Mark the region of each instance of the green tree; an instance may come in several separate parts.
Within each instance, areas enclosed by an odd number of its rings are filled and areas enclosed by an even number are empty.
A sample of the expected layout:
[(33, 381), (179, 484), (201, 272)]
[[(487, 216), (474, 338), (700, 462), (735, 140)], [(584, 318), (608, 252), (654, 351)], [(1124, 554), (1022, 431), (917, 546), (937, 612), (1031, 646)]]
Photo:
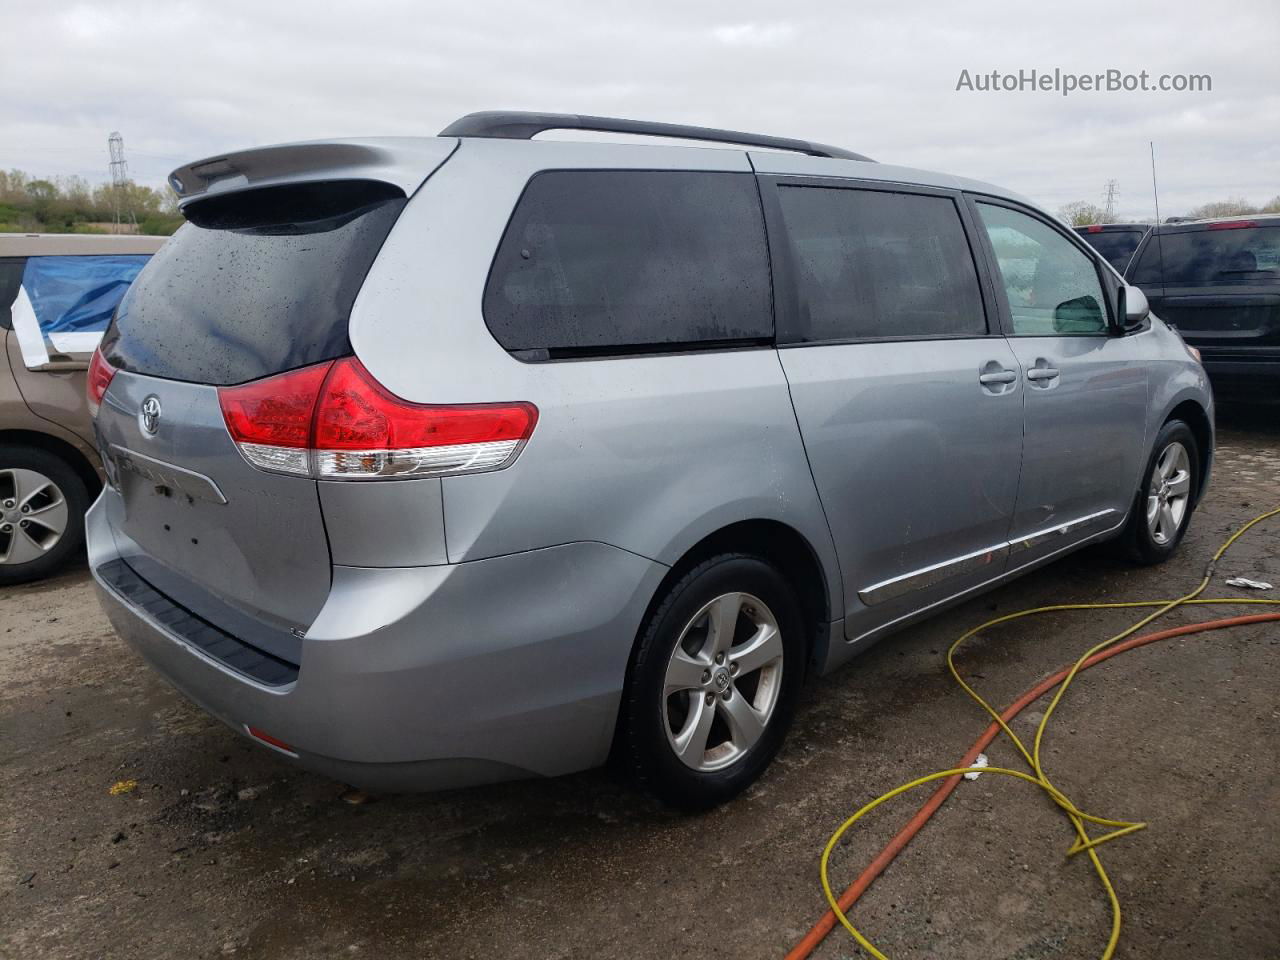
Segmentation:
[(1062, 206), (1059, 211), (1059, 217), (1072, 226), (1076, 226), (1112, 222), (1115, 218), (1107, 216), (1104, 210), (1096, 205), (1083, 201), (1075, 201)]
[(1208, 219), (1244, 215), (1260, 212), (1257, 207), (1242, 198), (1233, 198), (1222, 201), (1211, 202), (1192, 209), (1187, 215), (1190, 219)]
[(172, 192), (129, 182), (116, 186), (109, 184), (92, 185), (81, 177), (34, 178), (19, 170), (0, 171), (0, 232), (101, 232), (115, 219), (118, 211), (124, 221), (135, 220), (141, 231), (161, 235), (171, 234), (183, 221)]

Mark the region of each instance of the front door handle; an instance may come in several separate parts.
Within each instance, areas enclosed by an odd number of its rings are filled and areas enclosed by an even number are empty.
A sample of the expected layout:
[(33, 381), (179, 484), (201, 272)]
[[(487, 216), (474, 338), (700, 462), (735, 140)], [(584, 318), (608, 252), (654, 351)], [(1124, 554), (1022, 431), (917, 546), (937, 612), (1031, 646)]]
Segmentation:
[(1026, 374), (1027, 379), (1031, 381), (1047, 381), (1055, 379), (1061, 374), (1057, 368), (1047, 367), (1034, 367), (1028, 370)]
[(984, 385), (1001, 384), (1009, 384), (1016, 381), (1016, 373), (1011, 370), (1002, 370), (998, 372), (984, 373), (980, 374), (979, 379), (980, 384)]

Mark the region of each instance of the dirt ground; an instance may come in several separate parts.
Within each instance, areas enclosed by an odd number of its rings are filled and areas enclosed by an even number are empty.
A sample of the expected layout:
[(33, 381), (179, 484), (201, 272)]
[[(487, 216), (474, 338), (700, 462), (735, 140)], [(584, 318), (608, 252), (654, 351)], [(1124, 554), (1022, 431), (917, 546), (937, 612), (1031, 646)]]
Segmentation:
[[(817, 859), (830, 833), (853, 810), (888, 787), (955, 763), (986, 722), (946, 675), (943, 656), (950, 639), (993, 614), (1054, 602), (1174, 597), (1195, 585), (1210, 554), (1235, 526), (1280, 502), (1280, 414), (1223, 412), (1215, 480), (1176, 559), (1160, 569), (1131, 570), (1102, 549), (1087, 550), (888, 640), (810, 690), (786, 747), (763, 781), (731, 805), (697, 818), (671, 813), (601, 772), (428, 796), (389, 797), (351, 806), (340, 784), (293, 770), (192, 708), (111, 634), (83, 569), (0, 595), (0, 956), (16, 958), (641, 957), (780, 957), (823, 911)], [(1076, 803), (1096, 814), (1149, 821), (1151, 828), (1102, 848), (1126, 912), (1118, 958), (1280, 958), (1280, 625), (1265, 624), (1159, 643), (1122, 656), (1082, 676), (1064, 703), (1047, 740), (1047, 770)], [(855, 922), (893, 958), (1088, 958), (1100, 954), (1110, 922), (1105, 897), (1085, 859), (1064, 860), (1071, 828), (1039, 791), (1017, 781), (989, 775), (965, 784), (855, 909)], [(963, 669), (1000, 705), (1138, 616), (1112, 611), (1031, 618), (993, 632), (962, 655)], [(1221, 581), (1233, 573), (1280, 583), (1280, 520), (1254, 530), (1221, 564), (1212, 595), (1244, 595)], [(832, 863), (843, 888), (923, 797), (904, 798), (857, 827)], [(816, 954), (822, 959), (863, 956), (839, 928)], [(1169, 614), (1169, 624), (1227, 615), (1225, 608)], [(1013, 751), (997, 742), (991, 761), (1017, 767)], [(1033, 731), (1042, 703), (1016, 723)]]

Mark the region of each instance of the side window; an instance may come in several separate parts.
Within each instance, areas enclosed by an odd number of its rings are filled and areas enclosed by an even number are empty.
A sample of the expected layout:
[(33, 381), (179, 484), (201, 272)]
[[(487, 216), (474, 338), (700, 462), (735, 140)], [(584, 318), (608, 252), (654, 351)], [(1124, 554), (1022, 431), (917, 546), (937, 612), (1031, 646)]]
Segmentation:
[(1177, 231), (1153, 237), (1139, 265), (1138, 276), (1146, 276), (1148, 263), (1155, 264), (1155, 282), (1159, 282), (1159, 264), (1163, 263), (1164, 284), (1171, 286), (1195, 286), (1280, 279), (1280, 227), (1255, 227), (1251, 221), (1226, 221), (1203, 228)]
[(979, 202), (977, 206), (995, 254), (1011, 310), (1014, 335), (1028, 336), (1107, 333), (1108, 327), (1104, 295), (1095, 262), (1059, 232), (1036, 218), (1005, 207)]
[(485, 290), (483, 311), (491, 333), (509, 351), (538, 351), (547, 356), (620, 352), (673, 345), (710, 344), (765, 340), (773, 337), (771, 285), (762, 213), (754, 177), (750, 174), (679, 171), (550, 171), (536, 175), (527, 186), (498, 249)]
[(1153, 233), (1143, 248), (1139, 258), (1132, 267), (1130, 272), (1129, 281), (1137, 285), (1160, 285), (1162, 281), (1160, 246), (1165, 238), (1157, 236)]
[(25, 264), (25, 258), (0, 258), (0, 328), (12, 328), (11, 308), (20, 288)]
[(799, 300), (798, 329), (787, 331), (787, 339), (801, 342), (906, 337), (922, 338), (985, 335), (986, 324), (975, 265), (955, 203), (951, 198), (860, 189), (780, 185), (779, 199), (794, 258)]

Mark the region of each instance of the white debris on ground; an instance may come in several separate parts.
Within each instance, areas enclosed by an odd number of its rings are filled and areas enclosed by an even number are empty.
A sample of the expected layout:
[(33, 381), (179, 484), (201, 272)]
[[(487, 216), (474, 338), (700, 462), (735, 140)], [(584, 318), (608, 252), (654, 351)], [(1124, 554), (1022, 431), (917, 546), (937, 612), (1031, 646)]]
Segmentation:
[[(984, 753), (980, 753), (970, 766), (973, 767), (981, 767), (986, 768), (989, 764), (989, 759)], [(976, 780), (982, 773), (977, 770), (971, 770), (962, 775), (967, 780)]]
[(1242, 577), (1232, 577), (1225, 580), (1227, 585), (1237, 587), (1263, 591), (1273, 589), (1273, 584), (1263, 581), (1258, 581)]

